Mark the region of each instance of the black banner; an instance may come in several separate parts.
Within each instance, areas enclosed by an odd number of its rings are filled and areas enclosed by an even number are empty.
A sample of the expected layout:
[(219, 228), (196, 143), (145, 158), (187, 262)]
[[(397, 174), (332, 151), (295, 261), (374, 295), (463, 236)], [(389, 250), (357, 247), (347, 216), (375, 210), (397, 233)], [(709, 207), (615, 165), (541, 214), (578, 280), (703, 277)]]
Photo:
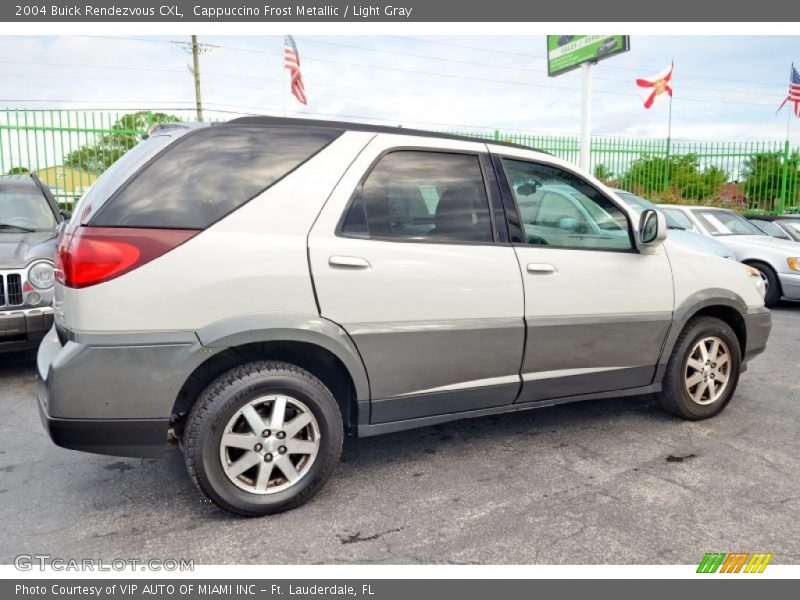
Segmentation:
[(706, 0), (673, 0), (669, 2), (643, 2), (639, 0), (574, 0), (570, 2), (503, 0), (482, 1), (474, 0), (413, 0), (348, 2), (311, 0), (295, 2), (283, 0), (117, 0), (14, 0), (0, 3), (0, 20), (11, 22), (221, 22), (455, 22), (708, 22), (787, 22), (800, 20), (800, 3), (777, 0), (762, 0), (756, 3), (733, 0), (723, 3)]

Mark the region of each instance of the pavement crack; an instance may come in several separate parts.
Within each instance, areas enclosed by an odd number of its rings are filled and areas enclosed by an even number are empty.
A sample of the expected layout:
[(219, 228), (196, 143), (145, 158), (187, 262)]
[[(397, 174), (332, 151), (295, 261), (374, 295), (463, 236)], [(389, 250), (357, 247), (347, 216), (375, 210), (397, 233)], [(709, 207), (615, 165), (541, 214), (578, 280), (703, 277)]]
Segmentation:
[(337, 535), (343, 545), (368, 541), (373, 541), (389, 534), (398, 532), (405, 528), (395, 528), (369, 535), (364, 536), (360, 530), (354, 533), (338, 534)]

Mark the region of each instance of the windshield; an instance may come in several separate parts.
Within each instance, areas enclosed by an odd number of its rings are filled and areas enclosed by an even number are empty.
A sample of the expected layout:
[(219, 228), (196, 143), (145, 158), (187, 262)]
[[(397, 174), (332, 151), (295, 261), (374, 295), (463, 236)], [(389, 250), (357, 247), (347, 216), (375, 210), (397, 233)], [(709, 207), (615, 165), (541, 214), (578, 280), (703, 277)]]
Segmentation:
[(646, 209), (655, 209), (655, 206), (646, 200), (628, 192), (617, 192), (617, 195), (622, 199), (639, 215)]
[(753, 224), (743, 217), (735, 213), (724, 210), (697, 210), (696, 214), (701, 222), (710, 233), (715, 236), (738, 235), (757, 235), (764, 236), (765, 234)]
[(20, 230), (47, 231), (54, 230), (57, 225), (57, 220), (46, 198), (38, 188), (32, 185), (4, 184), (0, 182), (0, 233), (11, 231), (18, 228)]
[(652, 203), (629, 192), (617, 192), (618, 196), (622, 199), (639, 215), (646, 210), (650, 209), (664, 214), (667, 227), (671, 229), (692, 229), (691, 223), (686, 218), (686, 224), (669, 213), (675, 212), (682, 216), (679, 211), (669, 211), (658, 208)]
[(696, 231), (694, 225), (687, 215), (684, 214), (681, 210), (664, 208), (659, 209), (664, 213), (669, 227), (670, 223), (674, 223), (675, 227), (687, 230), (688, 231)]

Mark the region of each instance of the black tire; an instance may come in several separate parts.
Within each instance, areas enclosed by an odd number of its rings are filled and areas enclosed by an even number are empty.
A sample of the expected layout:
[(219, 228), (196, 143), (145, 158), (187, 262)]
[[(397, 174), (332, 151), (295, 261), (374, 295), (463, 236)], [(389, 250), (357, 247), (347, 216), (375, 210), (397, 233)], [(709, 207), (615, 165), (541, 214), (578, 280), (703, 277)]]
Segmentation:
[[(737, 336), (731, 327), (722, 320), (711, 317), (695, 317), (688, 322), (678, 338), (668, 362), (662, 386), (662, 391), (655, 395), (661, 405), (667, 412), (687, 420), (701, 420), (715, 416), (725, 408), (736, 389), (741, 369), (741, 349)], [(694, 401), (685, 387), (687, 364), (693, 350), (700, 340), (710, 336), (714, 336), (724, 341), (729, 350), (731, 363), (727, 386), (718, 399), (708, 404), (701, 405)]]
[(775, 306), (780, 300), (782, 293), (780, 282), (774, 270), (768, 264), (757, 261), (746, 263), (756, 269), (761, 273), (767, 284), (767, 292), (764, 299), (765, 306), (770, 307)]
[[(191, 411), (186, 424), (183, 443), (185, 463), (190, 476), (201, 493), (222, 508), (234, 514), (251, 517), (282, 512), (301, 506), (318, 492), (335, 469), (340, 456), (344, 434), (342, 417), (337, 403), (330, 391), (319, 380), (303, 369), (287, 363), (268, 361), (250, 363), (234, 368), (220, 376), (203, 391)], [(225, 474), (220, 456), (220, 446), (224, 428), (236, 412), (252, 400), (271, 394), (282, 394), (298, 400), (308, 408), (316, 420), (320, 435), (318, 453), (308, 470), (296, 483), (284, 490), (268, 494), (260, 494), (240, 489)]]

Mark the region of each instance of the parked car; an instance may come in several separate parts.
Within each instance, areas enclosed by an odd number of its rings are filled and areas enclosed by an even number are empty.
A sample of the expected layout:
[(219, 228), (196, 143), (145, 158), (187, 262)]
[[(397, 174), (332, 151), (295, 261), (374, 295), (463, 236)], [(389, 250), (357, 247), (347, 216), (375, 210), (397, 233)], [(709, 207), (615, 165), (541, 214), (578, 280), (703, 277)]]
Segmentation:
[(667, 226), (669, 239), (694, 251), (707, 253), (723, 258), (735, 260), (735, 255), (731, 249), (714, 239), (693, 231), (688, 230), (683, 220), (678, 220), (672, 212), (665, 212), (647, 200), (627, 191), (614, 189), (615, 194), (619, 197), (639, 215), (646, 210), (657, 210), (664, 213)]
[[(124, 456), (158, 456), (171, 430), (181, 442), (187, 468), (199, 490), (222, 508), (241, 515), (261, 515), (298, 507), (314, 495), (336, 468), (345, 431), (366, 437), (449, 421), (581, 400), (652, 393), (671, 414), (699, 420), (718, 414), (730, 400), (747, 361), (764, 350), (772, 320), (762, 303), (763, 283), (755, 269), (667, 244), (665, 218), (653, 210), (638, 216), (596, 180), (555, 157), (522, 146), (412, 130), (333, 122), (249, 116), (223, 124), (161, 127), (107, 170), (80, 202), (57, 247), (56, 323), (38, 351), (39, 405), (44, 425), (56, 443), (67, 448)], [(569, 186), (586, 199), (590, 228), (575, 228), (573, 210), (562, 203), (539, 207), (534, 216), (519, 210), (534, 186)]]
[(53, 263), (57, 228), (62, 218), (54, 198), (47, 188), (34, 176), (0, 177), (0, 353), (35, 349), (53, 323), (53, 311), (51, 305), (53, 297)]
[(733, 250), (738, 260), (758, 270), (766, 286), (765, 304), (769, 307), (774, 305), (782, 298), (790, 300), (800, 300), (800, 247), (797, 243), (773, 238), (767, 235), (745, 218), (731, 210), (699, 206), (660, 205), (667, 214), (681, 214), (691, 222), (694, 230), (721, 241)]
[(772, 237), (796, 242), (800, 242), (800, 216), (788, 215), (782, 216), (760, 215), (747, 216), (749, 220), (764, 233)]

